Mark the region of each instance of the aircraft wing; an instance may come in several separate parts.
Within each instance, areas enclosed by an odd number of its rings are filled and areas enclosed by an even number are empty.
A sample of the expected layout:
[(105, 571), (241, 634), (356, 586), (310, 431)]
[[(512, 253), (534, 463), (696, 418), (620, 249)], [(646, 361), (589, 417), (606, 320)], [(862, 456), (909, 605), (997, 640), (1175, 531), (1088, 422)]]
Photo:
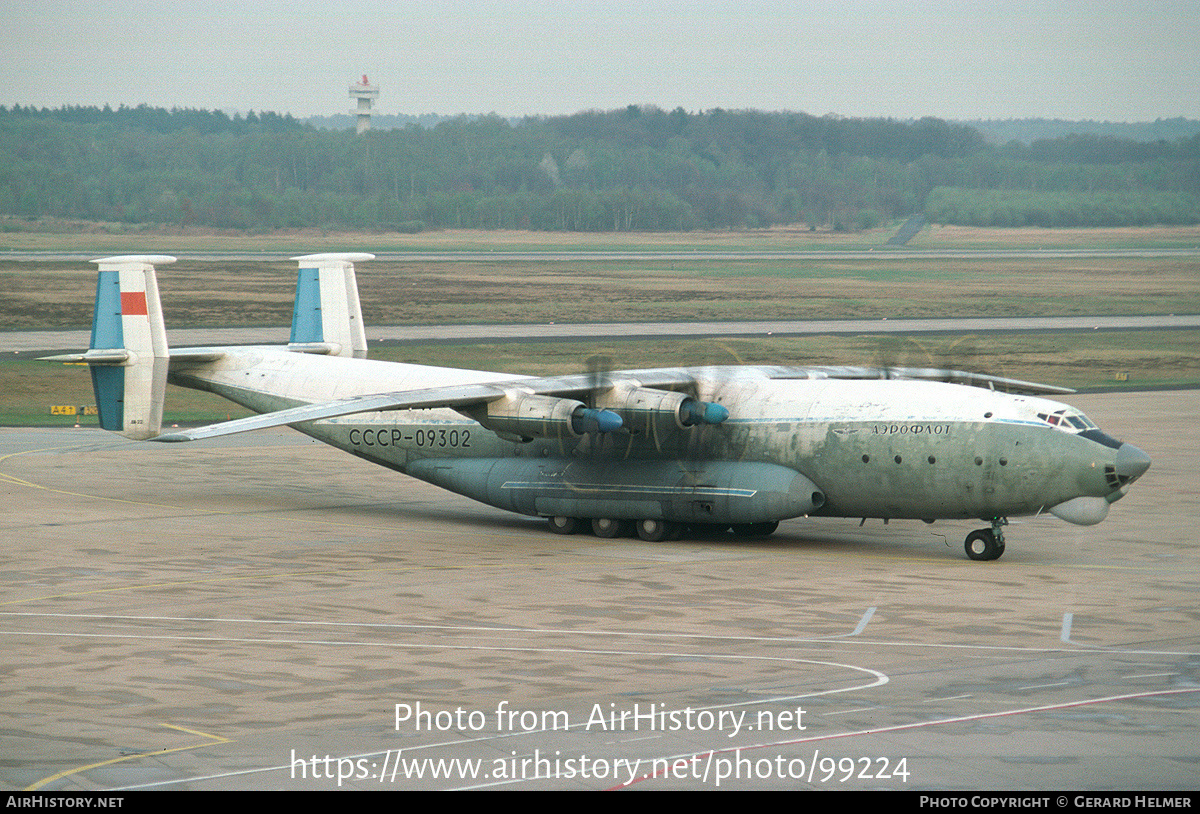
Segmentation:
[(359, 413), (428, 408), (456, 408), (482, 404), (503, 399), (514, 392), (559, 397), (581, 396), (598, 389), (606, 389), (619, 382), (654, 388), (670, 389), (694, 384), (695, 378), (681, 368), (599, 374), (580, 374), (563, 376), (506, 380), (489, 383), (458, 385), (360, 396), (342, 400), (309, 404), (206, 426), (159, 435), (151, 440), (166, 442), (191, 441), (280, 426), (291, 425)]
[[(754, 366), (720, 366), (696, 369), (670, 368), (624, 371), (603, 374), (600, 378), (605, 387), (613, 381), (634, 381), (644, 387), (662, 389), (682, 389), (696, 384), (696, 372), (718, 379), (750, 372), (772, 379), (839, 379), (848, 380), (903, 379), (943, 382), (1026, 395), (1060, 395), (1074, 393), (1074, 389), (980, 373), (942, 368), (833, 366), (783, 366), (758, 365)], [(577, 380), (586, 382), (594, 388), (596, 376), (579, 375), (559, 377), (559, 381)]]
[(1033, 395), (1058, 395), (1074, 393), (1074, 389), (978, 373), (937, 368), (819, 366), (790, 368), (786, 367), (763, 368), (772, 379), (907, 379), (944, 382), (977, 387), (1009, 393)]
[(289, 425), (365, 412), (458, 406), (495, 400), (505, 397), (505, 391), (498, 386), (487, 384), (476, 384), (361, 396), (343, 400), (310, 404), (158, 436), (151, 440), (166, 442), (190, 441), (279, 426)]
[[(466, 384), (360, 396), (342, 400), (310, 404), (207, 426), (160, 435), (151, 440), (166, 442), (190, 441), (279, 426), (292, 425), (358, 413), (429, 408), (467, 408), (503, 399), (515, 393), (565, 398), (580, 397), (621, 384), (661, 390), (688, 389), (696, 384), (695, 372), (680, 368), (653, 369), (504, 380), (488, 383)], [(774, 379), (909, 379), (941, 381), (1015, 393), (1038, 394), (1061, 394), (1075, 392), (1070, 389), (977, 373), (939, 369), (847, 367), (784, 367), (763, 366), (752, 368), (762, 375)], [(720, 376), (721, 368), (712, 368), (710, 373)]]

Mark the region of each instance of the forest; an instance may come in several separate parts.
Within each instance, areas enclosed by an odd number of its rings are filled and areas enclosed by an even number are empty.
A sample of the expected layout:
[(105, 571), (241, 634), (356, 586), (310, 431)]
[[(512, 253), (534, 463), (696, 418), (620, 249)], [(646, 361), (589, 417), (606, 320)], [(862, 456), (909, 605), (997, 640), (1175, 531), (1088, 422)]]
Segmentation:
[(909, 121), (714, 109), (701, 112), (638, 107), (509, 121), (496, 116), (466, 117), (366, 132), (320, 129), (287, 115), (265, 112), (230, 116), (218, 111), (139, 107), (42, 109), (0, 105), (0, 217), (6, 230), (40, 217), (252, 231), (310, 227), (409, 232), (448, 228), (574, 231), (677, 231), (763, 228), (782, 224), (843, 231), (867, 229), (918, 213), (935, 223), (986, 226), (1103, 226), (1200, 223), (1200, 136), (1142, 141), (1117, 136), (1076, 134), (991, 145), (975, 127), (931, 118)]

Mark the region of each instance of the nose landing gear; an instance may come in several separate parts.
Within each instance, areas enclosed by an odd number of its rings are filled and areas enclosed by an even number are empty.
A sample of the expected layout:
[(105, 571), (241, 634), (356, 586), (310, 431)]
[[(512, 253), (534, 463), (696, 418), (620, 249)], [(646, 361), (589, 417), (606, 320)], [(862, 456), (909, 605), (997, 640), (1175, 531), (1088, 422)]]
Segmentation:
[(965, 552), (970, 559), (980, 561), (997, 559), (1004, 553), (1005, 547), (1003, 532), (1003, 526), (1009, 525), (1006, 517), (991, 518), (991, 528), (975, 530), (967, 536), (964, 544)]

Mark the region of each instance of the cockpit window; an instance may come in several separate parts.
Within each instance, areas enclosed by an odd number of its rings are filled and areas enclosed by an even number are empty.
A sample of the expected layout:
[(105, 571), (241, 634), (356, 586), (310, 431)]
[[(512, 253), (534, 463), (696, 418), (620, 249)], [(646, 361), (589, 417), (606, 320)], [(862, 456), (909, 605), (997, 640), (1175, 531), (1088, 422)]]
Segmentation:
[(1097, 425), (1081, 413), (1068, 413), (1065, 409), (1050, 413), (1038, 413), (1038, 418), (1044, 421), (1049, 425), (1064, 431), (1074, 433), (1089, 430), (1098, 429)]

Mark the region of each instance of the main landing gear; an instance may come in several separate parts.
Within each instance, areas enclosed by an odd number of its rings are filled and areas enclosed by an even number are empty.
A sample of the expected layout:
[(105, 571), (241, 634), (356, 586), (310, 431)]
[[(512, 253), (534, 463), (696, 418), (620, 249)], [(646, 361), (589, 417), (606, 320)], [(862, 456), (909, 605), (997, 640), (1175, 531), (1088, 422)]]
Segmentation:
[(589, 530), (596, 536), (602, 538), (613, 538), (625, 535), (634, 527), (640, 539), (650, 541), (659, 541), (677, 536), (682, 530), (682, 526), (676, 523), (655, 519), (640, 520), (635, 522), (610, 518), (595, 518), (591, 519), (560, 516), (550, 516), (547, 521), (552, 532), (560, 534), (573, 534)]
[(975, 530), (967, 536), (964, 545), (967, 556), (971, 559), (980, 561), (998, 559), (1005, 552), (1005, 545), (1002, 527), (1008, 524), (1007, 518), (998, 517), (991, 520), (991, 528)]
[[(702, 524), (689, 526), (683, 523), (658, 519), (646, 519), (631, 521), (603, 518), (588, 519), (559, 516), (547, 517), (549, 528), (557, 534), (574, 534), (590, 530), (596, 537), (613, 538), (628, 534), (634, 529), (641, 540), (653, 542), (678, 539), (687, 531), (704, 536), (711, 534), (727, 534), (731, 527), (717, 524)], [(766, 537), (773, 533), (779, 525), (777, 521), (757, 523), (734, 524), (731, 529), (736, 536), (746, 538)]]

